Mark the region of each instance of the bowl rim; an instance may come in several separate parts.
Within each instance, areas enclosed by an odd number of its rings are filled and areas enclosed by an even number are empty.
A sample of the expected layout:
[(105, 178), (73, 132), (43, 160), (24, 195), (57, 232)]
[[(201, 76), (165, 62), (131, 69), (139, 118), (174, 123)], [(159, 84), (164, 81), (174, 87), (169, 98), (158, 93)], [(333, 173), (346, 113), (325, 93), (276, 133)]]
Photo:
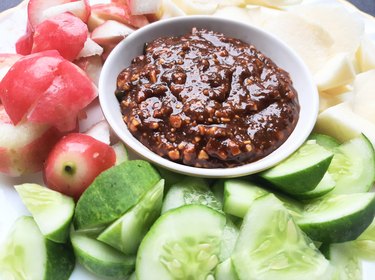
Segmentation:
[[(211, 16), (197, 15), (199, 16), (185, 16), (161, 20), (150, 24), (137, 30), (130, 34), (115, 47), (110, 54), (104, 64), (99, 80), (99, 100), (101, 109), (105, 118), (114, 132), (127, 147), (142, 158), (154, 164), (174, 172), (192, 176), (211, 178), (228, 178), (244, 176), (260, 172), (273, 166), (285, 159), (300, 147), (307, 138), (313, 129), (319, 112), (319, 95), (311, 74), (306, 65), (295, 51), (285, 43), (272, 34), (252, 25), (233, 20)], [(287, 51), (289, 56), (293, 58), (295, 63), (299, 68), (307, 82), (306, 86), (311, 94), (309, 104), (311, 110), (309, 117), (303, 120), (303, 126), (296, 131), (298, 125), (301, 121), (302, 106), (300, 106), (300, 112), (296, 127), (283, 144), (265, 157), (253, 162), (234, 167), (222, 168), (206, 168), (194, 167), (171, 161), (158, 155), (150, 150), (134, 137), (128, 130), (126, 126), (122, 120), (123, 125), (119, 125), (119, 121), (114, 118), (110, 103), (106, 97), (105, 90), (108, 73), (112, 65), (117, 62), (117, 57), (121, 54), (122, 50), (133, 42), (144, 33), (172, 24), (193, 23), (202, 20), (235, 26), (242, 28), (247, 29), (253, 33), (258, 33), (266, 39), (272, 41), (277, 45)], [(297, 91), (299, 99), (301, 94)], [(262, 51), (256, 46), (257, 50)], [(184, 35), (184, 32), (178, 34)]]

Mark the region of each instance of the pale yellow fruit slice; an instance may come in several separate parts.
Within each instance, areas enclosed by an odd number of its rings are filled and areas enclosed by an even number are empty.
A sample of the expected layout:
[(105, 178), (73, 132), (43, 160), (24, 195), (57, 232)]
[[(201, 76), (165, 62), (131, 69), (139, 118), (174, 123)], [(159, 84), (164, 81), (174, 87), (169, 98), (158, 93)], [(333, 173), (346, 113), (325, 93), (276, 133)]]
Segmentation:
[(369, 37), (365, 36), (362, 39), (360, 46), (357, 52), (356, 57), (358, 65), (360, 72), (364, 72), (373, 69), (375, 69), (375, 43)]
[(360, 74), (356, 76), (354, 84), (354, 96), (352, 105), (354, 112), (370, 121), (375, 125), (375, 69)]
[(301, 0), (245, 0), (246, 3), (249, 4), (261, 5), (273, 7), (282, 7), (292, 5), (300, 4), (303, 1)]
[(213, 14), (216, 10), (217, 9), (219, 4), (219, 0), (172, 0), (177, 6), (187, 14), (189, 15), (200, 14)]
[(163, 3), (160, 14), (157, 16), (162, 19), (166, 18), (170, 18), (182, 16), (186, 16), (186, 13), (171, 0), (163, 0)]
[(312, 73), (314, 73), (321, 69), (322, 65), (329, 59), (329, 55), (333, 42), (331, 37), (323, 28), (316, 24), (309, 22), (302, 17), (293, 14), (288, 12), (281, 12), (274, 16), (267, 17), (261, 25), (266, 30), (274, 34), (295, 50), (301, 57), (307, 65)]
[(329, 108), (344, 102), (347, 102), (351, 100), (353, 96), (353, 93), (346, 87), (340, 87), (331, 90), (328, 92), (321, 92), (319, 93), (320, 97), (319, 102), (319, 111), (321, 112)]
[(354, 80), (355, 76), (355, 71), (354, 67), (350, 54), (346, 53), (337, 53), (328, 60), (320, 70), (315, 73), (314, 78), (319, 90), (319, 91), (323, 91), (344, 86), (350, 83)]
[(375, 125), (371, 122), (357, 114), (353, 112), (349, 104), (347, 103), (342, 103), (335, 106), (331, 107), (319, 114), (315, 128), (315, 132), (328, 135), (333, 137), (337, 139), (338, 141), (343, 142), (347, 141), (356, 137), (362, 133), (370, 140), (373, 145), (375, 145)]
[(306, 20), (323, 28), (333, 39), (334, 43), (331, 54), (343, 52), (355, 53), (359, 46), (361, 38), (364, 32), (364, 24), (361, 18), (357, 16), (353, 16), (353, 13), (338, 3), (328, 3), (318, 4), (299, 5), (290, 9), (291, 12), (302, 17)]
[[(248, 9), (238, 7), (236, 6), (228, 6), (224, 7), (221, 7), (212, 15), (223, 18), (242, 22), (247, 24), (251, 23), (256, 24), (255, 20), (249, 14), (247, 10)], [(259, 9), (258, 12), (259, 14)]]

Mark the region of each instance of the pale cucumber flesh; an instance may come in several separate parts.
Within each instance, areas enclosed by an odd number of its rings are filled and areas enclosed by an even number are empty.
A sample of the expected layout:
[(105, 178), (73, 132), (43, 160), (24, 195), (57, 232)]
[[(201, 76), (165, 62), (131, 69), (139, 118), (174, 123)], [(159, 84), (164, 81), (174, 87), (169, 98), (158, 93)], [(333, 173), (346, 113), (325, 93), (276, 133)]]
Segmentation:
[(30, 211), (43, 235), (49, 239), (56, 242), (63, 243), (67, 241), (70, 223), (73, 217), (75, 204), (73, 199), (58, 192), (36, 184), (23, 184), (15, 186), (15, 187), (27, 209)]
[(142, 239), (152, 224), (160, 214), (162, 203), (164, 184), (164, 180), (162, 179), (149, 191), (145, 195), (140, 202), (127, 212), (118, 220), (116, 221), (103, 232), (99, 235), (97, 239), (119, 250), (127, 255), (136, 255), (137, 250)]
[(294, 153), (288, 158), (274, 167), (259, 174), (261, 177), (269, 182), (275, 187), (286, 193), (294, 195), (297, 194), (305, 193), (314, 189), (322, 179), (328, 168), (333, 157), (333, 153), (327, 150), (323, 147), (317, 144), (315, 140), (308, 140)]
[(190, 279), (205, 280), (209, 277), (213, 277), (214, 271), (219, 261), (220, 245), (224, 227), (226, 222), (225, 216), (218, 212), (206, 206), (198, 205), (187, 205), (169, 211), (162, 215), (153, 225), (142, 241), (137, 255), (136, 270), (137, 280), (161, 279), (165, 280), (180, 279)]
[(254, 201), (244, 219), (236, 245), (232, 257), (232, 261), (236, 272), (240, 280), (251, 279), (276, 279), (281, 280), (288, 279), (330, 279), (326, 272), (329, 270), (329, 263), (324, 257), (316, 248), (314, 244), (298, 227), (289, 213), (283, 205), (284, 204), (271, 194), (261, 197)]
[(370, 141), (363, 135), (358, 137), (346, 142), (335, 149), (335, 154), (331, 163), (328, 169), (328, 171), (336, 182), (336, 187), (331, 193), (338, 194), (368, 192), (373, 185), (375, 177), (375, 156), (374, 149)]
[(224, 204), (223, 208), (224, 212), (233, 215), (237, 217), (243, 218), (251, 204), (255, 199), (268, 193), (269, 192), (259, 187), (255, 184), (247, 181), (235, 179), (231, 179), (224, 182)]
[(130, 275), (133, 270), (134, 272), (135, 258), (125, 255), (106, 244), (84, 234), (72, 231), (71, 234), (71, 241), (77, 258), (80, 264), (90, 271), (97, 275), (105, 277), (112, 277), (116, 279), (122, 279)]
[(305, 193), (304, 193), (293, 195), (297, 198), (302, 199), (300, 200), (314, 199), (325, 195), (333, 191), (336, 185), (335, 181), (330, 174), (331, 173), (325, 172), (324, 176), (315, 189), (312, 190)]
[(375, 212), (375, 193), (358, 193), (360, 194), (338, 195), (331, 194), (312, 201), (305, 205), (301, 217), (296, 220), (298, 224), (313, 240), (328, 243), (336, 243), (350, 241), (355, 239), (370, 225), (373, 220)]
[(167, 193), (163, 202), (162, 213), (164, 213), (169, 210), (177, 208), (184, 205), (196, 204), (201, 205), (205, 205), (209, 207), (218, 211), (222, 211), (222, 205), (220, 201), (218, 201), (214, 194), (210, 191), (207, 181), (201, 178), (187, 177), (183, 180), (178, 182), (171, 186)]
[(32, 217), (23, 216), (19, 218), (15, 223), (13, 229), (4, 245), (0, 250), (0, 279), (6, 279), (23, 280), (27, 279), (36, 280), (68, 280), (74, 268), (75, 262), (75, 258), (69, 246), (52, 242), (44, 237), (40, 231), (36, 223)]
[(238, 277), (235, 271), (230, 258), (226, 260), (218, 265), (217, 266), (215, 272), (215, 280), (238, 280)]

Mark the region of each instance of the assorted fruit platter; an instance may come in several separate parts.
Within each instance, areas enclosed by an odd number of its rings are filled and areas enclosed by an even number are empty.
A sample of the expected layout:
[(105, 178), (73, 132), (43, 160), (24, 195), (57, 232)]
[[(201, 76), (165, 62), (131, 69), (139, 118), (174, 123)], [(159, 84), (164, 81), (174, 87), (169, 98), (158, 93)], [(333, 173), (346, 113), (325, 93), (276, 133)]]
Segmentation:
[[(0, 17), (0, 32), (5, 40), (0, 47), (0, 280), (47, 279), (223, 279), (227, 280), (272, 279), (372, 279), (375, 272), (375, 194), (373, 190), (375, 178), (375, 20), (342, 1), (296, 0), (123, 0), (101, 1), (75, 0), (29, 0)], [(320, 111), (314, 131), (300, 148), (288, 158), (272, 168), (250, 176), (217, 180), (184, 176), (153, 165), (132, 155), (111, 131), (101, 112), (97, 97), (97, 85), (103, 63), (116, 45), (134, 31), (157, 20), (195, 14), (202, 14), (228, 18), (256, 26), (277, 36), (298, 53), (311, 71), (320, 94)]]

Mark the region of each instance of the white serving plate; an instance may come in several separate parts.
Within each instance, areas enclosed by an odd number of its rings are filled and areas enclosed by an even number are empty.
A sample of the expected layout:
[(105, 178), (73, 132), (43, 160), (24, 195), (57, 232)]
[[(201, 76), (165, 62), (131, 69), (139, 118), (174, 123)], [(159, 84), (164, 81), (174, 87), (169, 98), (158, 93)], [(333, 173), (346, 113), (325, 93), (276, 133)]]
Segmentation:
[[(15, 220), (22, 215), (31, 215), (22, 203), (13, 187), (13, 185), (29, 182), (42, 183), (42, 178), (40, 172), (32, 175), (18, 178), (11, 178), (0, 174), (0, 245), (3, 241), (10, 230)], [(0, 14), (0, 53), (15, 53), (15, 49), (14, 44), (19, 37), (23, 35), (25, 30), (27, 17), (26, 9), (28, 1), (24, 1), (17, 7), (6, 11)], [(335, 3), (339, 3), (353, 12), (353, 16), (359, 17), (364, 21), (366, 33), (375, 41), (375, 18), (361, 12), (344, 0), (304, 0), (307, 2), (317, 2), (326, 4)], [(104, 118), (97, 102), (91, 105), (87, 108), (88, 119), (80, 123), (80, 129), (83, 131), (100, 120)], [(70, 279), (73, 280), (103, 280), (92, 274), (77, 264), (77, 265)], [(371, 280), (375, 279), (375, 262), (363, 262), (363, 280)], [(91, 3), (104, 2), (101, 0), (90, 0)]]

